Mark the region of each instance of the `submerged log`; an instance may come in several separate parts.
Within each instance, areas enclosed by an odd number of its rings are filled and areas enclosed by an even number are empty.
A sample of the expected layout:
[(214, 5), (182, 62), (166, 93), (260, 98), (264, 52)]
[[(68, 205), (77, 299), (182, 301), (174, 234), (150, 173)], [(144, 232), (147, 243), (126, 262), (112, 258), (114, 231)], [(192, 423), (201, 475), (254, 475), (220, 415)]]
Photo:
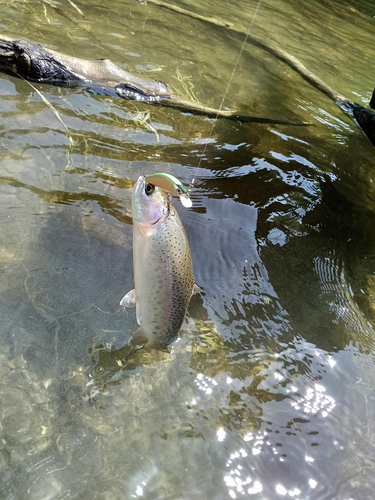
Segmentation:
[(374, 89), (369, 105), (372, 109), (375, 109), (375, 89)]
[(0, 37), (0, 70), (31, 81), (69, 87), (84, 87), (103, 93), (150, 104), (170, 107), (187, 113), (206, 116), (212, 118), (224, 118), (240, 122), (248, 122), (293, 125), (309, 125), (309, 123), (252, 116), (208, 107), (200, 103), (180, 98), (171, 94), (166, 84), (159, 81), (148, 81), (135, 76), (123, 70), (107, 59), (101, 60), (85, 60), (66, 55), (43, 47), (39, 44), (25, 40), (12, 40)]
[(372, 144), (375, 146), (375, 113), (353, 102), (349, 102), (345, 104), (347, 104), (351, 110), (356, 121)]
[[(166, 84), (159, 81), (149, 81), (135, 76), (117, 66), (108, 59), (100, 60), (85, 60), (66, 55), (43, 47), (39, 44), (25, 40), (12, 40), (0, 37), (0, 71), (6, 72), (31, 81), (69, 87), (83, 87), (99, 92), (150, 104), (170, 107), (187, 113), (206, 116), (210, 118), (224, 118), (240, 122), (295, 125), (310, 125), (310, 123), (259, 117), (208, 107), (200, 103), (180, 98), (171, 94)], [(375, 147), (375, 113), (352, 101), (337, 92), (321, 79), (312, 73), (296, 58), (290, 55), (271, 42), (265, 42), (257, 37), (251, 35), (249, 42), (259, 46), (287, 64), (307, 81), (330, 98), (346, 113), (355, 118), (356, 122)], [(185, 15), (190, 15), (204, 21), (239, 32), (233, 26), (220, 23), (213, 18), (198, 17), (179, 7), (178, 12)], [(159, 0), (150, 0), (169, 9), (170, 6)], [(375, 107), (375, 90), (369, 106)]]
[(39, 43), (35, 43), (25, 40), (10, 40), (0, 39), (0, 65), (10, 72), (30, 81), (73, 87), (95, 85), (106, 87), (114, 87), (119, 84), (123, 85), (124, 89), (128, 86), (129, 92), (137, 92), (141, 96), (170, 98), (171, 96), (165, 84), (161, 82), (152, 82), (138, 78), (118, 67), (108, 59), (90, 61), (68, 56), (52, 50), (43, 48)]

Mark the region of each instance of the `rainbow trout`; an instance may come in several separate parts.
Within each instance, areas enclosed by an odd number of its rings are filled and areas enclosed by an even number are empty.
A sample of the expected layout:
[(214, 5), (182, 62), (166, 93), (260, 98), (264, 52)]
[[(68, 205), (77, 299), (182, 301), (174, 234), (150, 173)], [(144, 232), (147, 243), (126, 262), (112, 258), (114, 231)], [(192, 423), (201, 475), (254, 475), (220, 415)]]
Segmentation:
[(194, 283), (191, 252), (185, 231), (177, 212), (164, 191), (147, 182), (145, 176), (140, 176), (133, 189), (132, 198), (133, 238), (133, 259), (135, 288), (126, 294), (119, 304), (125, 307), (136, 307), (136, 313), (137, 321), (140, 326), (133, 334), (133, 343), (139, 343), (147, 339), (155, 343), (167, 345), (175, 339), (180, 329), (188, 307), (192, 294), (201, 291)]

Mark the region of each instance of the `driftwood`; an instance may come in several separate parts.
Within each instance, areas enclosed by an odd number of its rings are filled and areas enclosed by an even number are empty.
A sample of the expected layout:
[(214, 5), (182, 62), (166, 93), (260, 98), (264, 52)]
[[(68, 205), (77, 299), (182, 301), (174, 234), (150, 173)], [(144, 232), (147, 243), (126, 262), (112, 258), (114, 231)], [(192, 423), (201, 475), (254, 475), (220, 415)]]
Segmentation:
[(124, 71), (109, 60), (85, 60), (62, 54), (52, 50), (43, 48), (40, 44), (24, 40), (12, 40), (0, 37), (0, 70), (31, 81), (69, 87), (85, 87), (106, 94), (113, 94), (126, 99), (130, 99), (155, 105), (167, 106), (187, 113), (206, 116), (212, 118), (224, 118), (240, 122), (248, 122), (295, 125), (309, 125), (309, 123), (252, 116), (224, 110), (220, 110), (208, 107), (198, 102), (182, 99), (170, 93), (166, 84), (162, 82), (144, 80)]
[[(375, 146), (375, 113), (350, 100), (336, 91), (325, 82), (306, 68), (301, 61), (286, 52), (277, 45), (272, 42), (243, 31), (231, 23), (224, 22), (213, 17), (207, 17), (174, 5), (167, 3), (162, 0), (147, 0), (148, 2), (166, 9), (197, 20), (226, 29), (234, 33), (241, 35), (242, 38), (246, 37), (246, 41), (251, 44), (261, 48), (286, 64), (306, 80), (307, 82), (333, 100), (340, 108), (343, 111), (356, 119), (357, 123), (374, 146)], [(370, 105), (375, 110), (375, 89)]]

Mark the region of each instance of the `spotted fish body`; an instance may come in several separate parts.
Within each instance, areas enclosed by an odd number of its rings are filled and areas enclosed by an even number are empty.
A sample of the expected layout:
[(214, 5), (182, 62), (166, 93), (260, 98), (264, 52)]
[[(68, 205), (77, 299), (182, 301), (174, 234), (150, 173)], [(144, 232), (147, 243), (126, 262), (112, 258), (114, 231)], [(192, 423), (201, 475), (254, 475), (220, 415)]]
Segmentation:
[(167, 345), (175, 339), (181, 326), (187, 310), (194, 287), (193, 269), (190, 248), (184, 228), (176, 210), (168, 200), (166, 193), (159, 188), (148, 184), (144, 176), (138, 178), (133, 190), (132, 200), (133, 222), (133, 258), (135, 289), (130, 292), (122, 299), (121, 304), (126, 307), (136, 307), (137, 319), (140, 327), (134, 334), (134, 338), (145, 338)]

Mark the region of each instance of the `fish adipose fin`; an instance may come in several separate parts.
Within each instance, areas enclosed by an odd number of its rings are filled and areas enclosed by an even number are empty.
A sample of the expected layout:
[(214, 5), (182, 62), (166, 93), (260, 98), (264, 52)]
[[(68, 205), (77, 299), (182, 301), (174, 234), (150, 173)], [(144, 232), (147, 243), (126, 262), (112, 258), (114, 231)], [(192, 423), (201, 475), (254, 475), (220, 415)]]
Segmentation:
[(192, 292), (192, 296), (198, 293), (200, 293), (204, 292), (204, 289), (200, 287), (195, 283), (194, 284)]
[(131, 308), (135, 307), (136, 305), (136, 298), (135, 289), (134, 289), (130, 291), (121, 299), (120, 306)]

